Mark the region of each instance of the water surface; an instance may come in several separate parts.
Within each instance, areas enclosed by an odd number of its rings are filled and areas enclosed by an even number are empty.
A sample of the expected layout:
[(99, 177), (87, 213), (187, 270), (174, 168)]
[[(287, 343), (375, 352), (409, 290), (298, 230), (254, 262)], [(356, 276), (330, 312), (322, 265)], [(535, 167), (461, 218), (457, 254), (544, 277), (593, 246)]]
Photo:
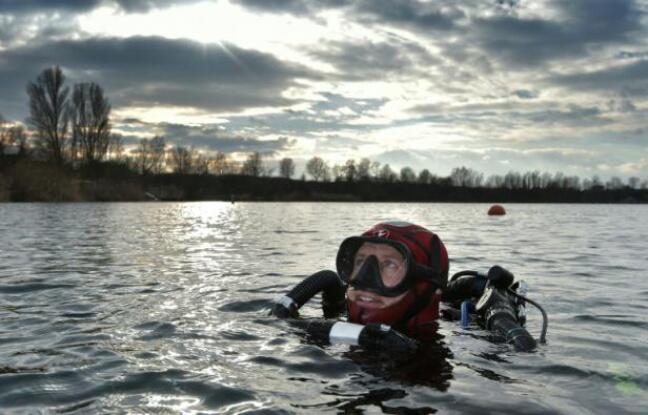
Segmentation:
[[(648, 319), (648, 295), (646, 247), (648, 205), (508, 205), (506, 217), (488, 217), (484, 204), (213, 203), (0, 204), (0, 405), (3, 413), (46, 412), (85, 413), (89, 412), (348, 413), (550, 413), (580, 414), (645, 413), (648, 409)], [(451, 258), (451, 273), (464, 269), (486, 270), (495, 263), (507, 267), (531, 286), (529, 295), (543, 304), (551, 317), (547, 344), (534, 353), (516, 353), (506, 345), (491, 343), (479, 328), (462, 329), (454, 322), (441, 321), (438, 341), (422, 356), (387, 356), (341, 346), (322, 346), (307, 341), (287, 324), (266, 315), (273, 301), (312, 272), (333, 267), (337, 247), (344, 237), (358, 233), (382, 220), (404, 219), (436, 230), (446, 245)], [(303, 317), (320, 317), (318, 298), (303, 307)], [(539, 334), (540, 314), (529, 310), (529, 331)]]

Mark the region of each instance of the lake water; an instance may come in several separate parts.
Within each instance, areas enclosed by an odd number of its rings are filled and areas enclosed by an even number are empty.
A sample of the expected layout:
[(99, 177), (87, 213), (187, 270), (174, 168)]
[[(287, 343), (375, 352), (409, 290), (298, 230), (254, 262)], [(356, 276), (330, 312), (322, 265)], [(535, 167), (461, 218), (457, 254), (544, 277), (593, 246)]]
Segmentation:
[[(127, 413), (414, 413), (528, 413), (600, 414), (648, 412), (648, 286), (647, 270), (648, 205), (507, 205), (507, 216), (487, 217), (487, 204), (201, 203), (0, 204), (0, 412), (5, 413)], [(344, 237), (361, 232), (377, 222), (396, 219), (414, 222), (438, 232), (451, 256), (451, 273), (464, 269), (487, 270), (493, 263), (502, 265), (530, 284), (529, 296), (544, 306), (550, 317), (547, 343), (533, 353), (516, 353), (507, 345), (491, 343), (477, 326), (463, 329), (456, 322), (440, 321), (441, 339), (427, 355), (394, 359), (341, 345), (325, 346), (309, 343), (284, 321), (267, 316), (273, 301), (314, 271), (333, 268), (337, 247)], [(537, 338), (541, 325), (541, 315), (530, 306), (528, 328)], [(304, 317), (322, 316), (317, 297), (301, 309)]]

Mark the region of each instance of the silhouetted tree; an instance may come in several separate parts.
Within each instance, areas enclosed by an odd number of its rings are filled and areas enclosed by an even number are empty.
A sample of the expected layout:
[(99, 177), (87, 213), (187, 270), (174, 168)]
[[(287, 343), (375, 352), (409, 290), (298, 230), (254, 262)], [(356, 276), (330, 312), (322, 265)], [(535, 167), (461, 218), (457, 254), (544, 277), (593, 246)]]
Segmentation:
[(380, 180), (384, 182), (392, 182), (396, 181), (398, 176), (397, 175), (391, 168), (389, 164), (384, 164), (382, 167), (378, 176), (379, 180)]
[(315, 156), (309, 160), (306, 165), (306, 172), (316, 181), (326, 181), (329, 177), (329, 168), (326, 162), (320, 157)]
[(234, 162), (224, 153), (219, 151), (209, 162), (209, 170), (214, 174), (219, 175), (228, 174), (232, 174), (236, 172), (236, 166)]
[(68, 134), (69, 114), (68, 99), (69, 89), (63, 86), (65, 78), (60, 68), (56, 66), (51, 68), (44, 69), (38, 77), (35, 82), (30, 82), (27, 86), (27, 93), (29, 97), (29, 105), (30, 115), (27, 122), (35, 131), (39, 146), (44, 150), (50, 158), (58, 164), (62, 164), (64, 160), (64, 151)]
[(194, 161), (195, 155), (193, 150), (185, 147), (177, 146), (170, 150), (170, 154), (171, 168), (174, 173), (182, 174), (186, 174), (193, 173), (194, 169)]
[(425, 184), (429, 184), (433, 181), (433, 176), (428, 169), (424, 169), (419, 173), (417, 181), (420, 183)]
[(358, 180), (363, 181), (367, 181), (371, 179), (371, 161), (367, 158), (362, 158), (358, 164), (357, 167), (357, 174)]
[(340, 164), (335, 164), (331, 169), (331, 171), (332, 179), (337, 182), (342, 181), (343, 171), (343, 166), (339, 165)]
[(258, 177), (265, 173), (262, 157), (259, 152), (255, 152), (250, 154), (244, 163), (242, 167), (241, 173), (245, 175), (253, 176)]
[(612, 177), (606, 182), (605, 187), (609, 190), (615, 190), (623, 188), (623, 184), (622, 180), (618, 177)]
[(289, 179), (294, 175), (295, 171), (295, 164), (292, 158), (286, 158), (288, 157), (281, 159), (279, 163), (279, 170), (280, 176)]
[(633, 189), (638, 189), (639, 187), (640, 179), (637, 177), (632, 176), (634, 177), (628, 177), (628, 186)]
[(150, 174), (148, 173), (158, 174), (162, 172), (164, 165), (166, 141), (164, 137), (160, 136), (156, 136), (150, 139), (141, 139), (135, 151), (134, 152), (136, 156), (135, 161), (135, 166), (137, 171), (143, 174)]
[(5, 153), (5, 148), (11, 144), (10, 139), (8, 132), (9, 130), (8, 123), (0, 113), (0, 159), (2, 159)]
[(123, 139), (122, 135), (118, 134), (112, 134), (110, 141), (108, 152), (109, 156), (113, 159), (120, 162), (123, 161), (124, 153)]
[(455, 168), (451, 171), (450, 178), (451, 181), (454, 186), (465, 187), (480, 187), (483, 180), (483, 175), (477, 172), (472, 169), (461, 166), (463, 167)]
[(109, 148), (111, 137), (110, 113), (111, 107), (104, 95), (103, 90), (97, 83), (86, 83), (76, 84), (73, 89), (71, 114), (72, 122), (72, 138), (71, 143), (73, 158), (79, 150), (81, 159), (84, 163), (89, 164), (102, 160), (106, 155)]
[(403, 167), (400, 172), (400, 181), (406, 183), (412, 183), (416, 181), (416, 175), (413, 169), (409, 167)]
[(357, 168), (354, 159), (348, 159), (343, 167), (343, 174), (346, 180), (346, 181), (351, 182), (355, 181), (357, 178)]

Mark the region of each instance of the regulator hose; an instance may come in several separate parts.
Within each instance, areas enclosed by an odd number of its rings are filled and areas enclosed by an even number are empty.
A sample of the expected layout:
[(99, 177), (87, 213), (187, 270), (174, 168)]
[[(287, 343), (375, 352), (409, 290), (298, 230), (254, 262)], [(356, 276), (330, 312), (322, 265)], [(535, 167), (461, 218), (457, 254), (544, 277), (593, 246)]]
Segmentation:
[(271, 314), (281, 318), (294, 318), (298, 316), (298, 310), (308, 301), (322, 291), (322, 305), (325, 318), (333, 317), (341, 313), (345, 308), (345, 295), (346, 287), (335, 271), (323, 270), (309, 276), (293, 288), (290, 292), (279, 299), (274, 305)]
[(309, 339), (319, 343), (332, 344), (346, 344), (359, 346), (367, 350), (371, 350), (393, 352), (411, 352), (417, 350), (420, 344), (415, 340), (403, 335), (389, 326), (382, 324), (370, 324), (364, 325), (331, 320), (315, 319), (290, 319), (289, 322), (293, 325), (305, 331)]
[(316, 273), (306, 278), (285, 295), (275, 302), (271, 314), (288, 321), (292, 325), (305, 331), (308, 338), (319, 343), (332, 344), (347, 344), (360, 346), (368, 350), (399, 352), (407, 352), (416, 350), (419, 346), (419, 342), (404, 335), (384, 324), (372, 324), (362, 325), (333, 320), (319, 319), (298, 319), (298, 311), (306, 302), (322, 291), (322, 305), (325, 318), (337, 316), (345, 309), (345, 297), (346, 287), (337, 274), (333, 271), (325, 270)]

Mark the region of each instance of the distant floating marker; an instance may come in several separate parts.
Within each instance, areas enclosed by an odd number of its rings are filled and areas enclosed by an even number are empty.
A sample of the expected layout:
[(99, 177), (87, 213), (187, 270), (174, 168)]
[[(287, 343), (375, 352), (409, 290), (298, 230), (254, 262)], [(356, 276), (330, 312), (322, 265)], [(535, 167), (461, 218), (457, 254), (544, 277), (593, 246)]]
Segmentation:
[(505, 209), (500, 205), (496, 204), (490, 207), (488, 211), (488, 215), (505, 215), (506, 213)]

